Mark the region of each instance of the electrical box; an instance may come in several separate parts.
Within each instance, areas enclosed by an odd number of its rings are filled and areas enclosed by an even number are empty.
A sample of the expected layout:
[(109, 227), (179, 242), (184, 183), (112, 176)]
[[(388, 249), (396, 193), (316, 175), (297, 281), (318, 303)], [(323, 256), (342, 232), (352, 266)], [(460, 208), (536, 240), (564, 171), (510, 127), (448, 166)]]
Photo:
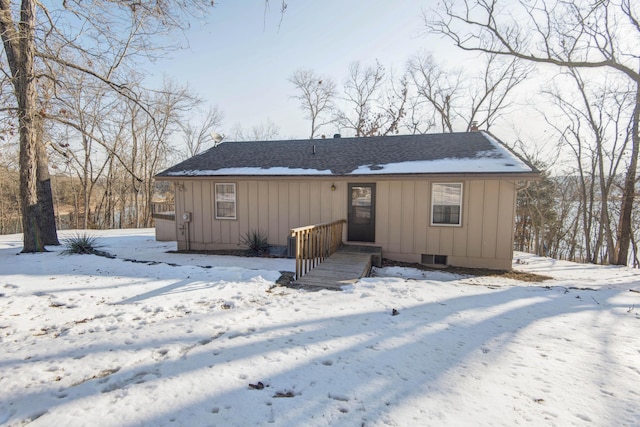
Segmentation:
[(191, 222), (191, 213), (189, 212), (185, 212), (184, 214), (183, 212), (182, 218), (183, 222)]

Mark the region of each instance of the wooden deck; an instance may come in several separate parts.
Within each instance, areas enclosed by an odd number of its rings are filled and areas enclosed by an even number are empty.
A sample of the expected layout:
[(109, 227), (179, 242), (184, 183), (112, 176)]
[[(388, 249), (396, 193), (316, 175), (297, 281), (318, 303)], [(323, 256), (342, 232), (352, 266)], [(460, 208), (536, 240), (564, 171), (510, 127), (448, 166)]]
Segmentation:
[(297, 287), (320, 289), (319, 288), (338, 290), (343, 286), (354, 283), (359, 279), (369, 275), (372, 265), (378, 265), (381, 261), (381, 248), (377, 247), (348, 245), (343, 245), (338, 250), (316, 267), (298, 280), (294, 281), (293, 285)]

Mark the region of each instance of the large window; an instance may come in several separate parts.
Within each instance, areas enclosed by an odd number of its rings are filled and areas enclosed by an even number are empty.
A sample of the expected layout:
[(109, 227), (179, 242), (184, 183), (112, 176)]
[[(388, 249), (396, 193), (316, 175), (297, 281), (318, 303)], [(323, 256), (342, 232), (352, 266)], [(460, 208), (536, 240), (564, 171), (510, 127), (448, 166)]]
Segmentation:
[(432, 204), (431, 225), (452, 225), (457, 226), (461, 225), (462, 195), (462, 183), (434, 183), (432, 186)]
[(236, 185), (233, 183), (215, 183), (215, 215), (216, 219), (236, 219)]

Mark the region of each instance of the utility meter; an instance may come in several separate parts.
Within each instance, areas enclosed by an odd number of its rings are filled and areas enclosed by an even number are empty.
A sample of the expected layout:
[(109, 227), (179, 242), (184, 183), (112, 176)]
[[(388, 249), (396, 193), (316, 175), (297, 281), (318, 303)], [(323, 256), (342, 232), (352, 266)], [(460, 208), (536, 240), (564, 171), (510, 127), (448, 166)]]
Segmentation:
[(183, 222), (190, 222), (191, 220), (191, 213), (189, 212), (184, 212), (182, 216)]

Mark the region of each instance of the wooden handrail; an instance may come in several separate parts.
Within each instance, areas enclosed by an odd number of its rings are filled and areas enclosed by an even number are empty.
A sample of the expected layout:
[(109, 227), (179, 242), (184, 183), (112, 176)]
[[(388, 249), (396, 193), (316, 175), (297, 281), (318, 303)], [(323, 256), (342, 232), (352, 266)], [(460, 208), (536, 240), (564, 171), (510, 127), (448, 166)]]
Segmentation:
[(160, 219), (175, 220), (175, 207), (174, 203), (160, 202), (151, 202), (152, 218)]
[(296, 246), (296, 252), (295, 256), (296, 264), (296, 280), (301, 277), (323, 261), (337, 250), (342, 242), (342, 231), (343, 225), (347, 221), (343, 219), (332, 222), (313, 225), (295, 228), (290, 230), (290, 236), (295, 238)]

